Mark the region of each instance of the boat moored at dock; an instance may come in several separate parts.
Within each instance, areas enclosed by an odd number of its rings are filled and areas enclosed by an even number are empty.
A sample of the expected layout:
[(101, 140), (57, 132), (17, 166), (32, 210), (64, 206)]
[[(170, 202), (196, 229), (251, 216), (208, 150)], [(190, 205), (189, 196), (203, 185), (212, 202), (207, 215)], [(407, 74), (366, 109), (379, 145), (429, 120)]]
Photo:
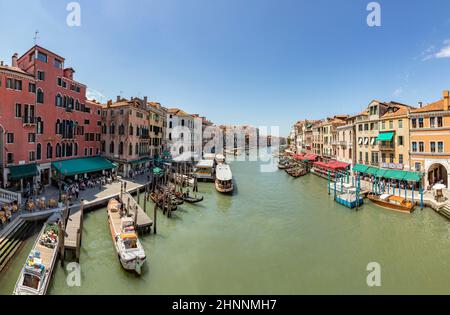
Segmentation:
[(197, 164), (195, 168), (195, 175), (199, 181), (209, 181), (211, 182), (214, 181), (215, 177), (214, 171), (214, 167), (215, 163), (213, 158), (208, 160), (200, 160)]
[(52, 224), (46, 223), (42, 229), (31, 251), (21, 272), (13, 293), (15, 295), (45, 295), (47, 291), (55, 263), (58, 255), (59, 241), (59, 229), (57, 225), (53, 223)]
[(216, 190), (222, 193), (227, 193), (232, 192), (234, 188), (233, 185), (232, 178), (232, 174), (230, 166), (226, 164), (221, 164), (216, 167), (216, 177), (215, 184)]
[(407, 213), (412, 213), (414, 210), (414, 204), (402, 197), (388, 194), (376, 195), (378, 194), (370, 194), (366, 197), (377, 205), (386, 209), (391, 210)]
[(124, 205), (115, 199), (111, 199), (108, 204), (107, 209), (111, 234), (117, 254), (123, 268), (130, 271), (133, 271), (140, 275), (142, 271), (142, 267), (146, 260), (146, 254), (138, 238), (138, 236), (134, 226), (134, 220), (123, 211)]

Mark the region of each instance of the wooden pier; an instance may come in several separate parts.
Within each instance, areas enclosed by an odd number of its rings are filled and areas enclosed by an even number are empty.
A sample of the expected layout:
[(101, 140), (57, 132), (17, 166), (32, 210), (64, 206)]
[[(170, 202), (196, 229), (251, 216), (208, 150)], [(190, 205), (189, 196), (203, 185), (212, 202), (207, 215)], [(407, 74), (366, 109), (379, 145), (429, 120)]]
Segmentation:
[[(147, 214), (141, 207), (137, 201), (132, 197), (130, 193), (126, 192), (122, 192), (120, 196), (121, 201), (125, 206), (133, 217), (138, 233), (145, 234), (150, 233), (153, 222)], [(139, 197), (139, 190), (138, 192), (138, 199)]]
[[(84, 209), (84, 203), (85, 202), (81, 201), (81, 205), (79, 210), (72, 210), (68, 216), (65, 225), (65, 234), (63, 237), (63, 241), (64, 251), (63, 256), (65, 256), (65, 252), (68, 250), (73, 252), (75, 255), (76, 261), (79, 262), (80, 256), (81, 244), (83, 227)], [(64, 257), (61, 258), (64, 260)]]

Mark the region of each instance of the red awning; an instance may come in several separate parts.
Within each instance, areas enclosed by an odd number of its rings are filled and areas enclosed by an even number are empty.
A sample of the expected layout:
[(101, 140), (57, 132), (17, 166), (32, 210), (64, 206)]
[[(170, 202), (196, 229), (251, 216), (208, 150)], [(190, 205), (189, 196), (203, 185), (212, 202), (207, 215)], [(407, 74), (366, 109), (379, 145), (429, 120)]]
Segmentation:
[(297, 154), (293, 156), (294, 158), (294, 159), (298, 160), (302, 160), (304, 156), (303, 154)]
[(330, 161), (329, 163), (319, 162), (315, 162), (314, 165), (315, 167), (322, 168), (329, 170), (337, 171), (338, 170), (344, 170), (350, 166), (349, 164), (341, 162), (335, 161)]
[(302, 158), (305, 160), (312, 161), (316, 161), (318, 157), (317, 155), (313, 154), (307, 154)]

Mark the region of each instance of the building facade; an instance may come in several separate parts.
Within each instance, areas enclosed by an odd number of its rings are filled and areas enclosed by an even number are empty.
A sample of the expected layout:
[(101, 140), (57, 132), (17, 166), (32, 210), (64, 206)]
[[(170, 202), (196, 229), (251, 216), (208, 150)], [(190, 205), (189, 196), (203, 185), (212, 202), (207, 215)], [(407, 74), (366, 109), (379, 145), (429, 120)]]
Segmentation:
[(422, 107), (412, 110), (409, 115), (410, 131), (410, 143), (411, 165), (414, 170), (420, 172), (424, 175), (423, 180), (423, 185), (429, 190), (435, 183), (442, 183), (448, 187), (450, 180), (449, 174), (450, 170), (450, 106), (449, 91), (444, 91), (442, 99)]
[(355, 121), (357, 117), (353, 116), (346, 119), (345, 125), (338, 126), (336, 127), (337, 139), (336, 138), (337, 144), (337, 150), (336, 159), (341, 162), (350, 164), (352, 168), (355, 163), (356, 165), (355, 142), (356, 144), (355, 137)]
[(150, 128), (151, 124), (150, 112), (147, 107), (147, 101), (136, 98), (127, 99), (119, 97), (118, 96), (115, 103), (111, 100), (102, 106), (102, 115), (101, 150), (103, 156), (115, 162), (118, 166), (117, 173), (128, 178), (136, 168), (144, 167), (148, 167), (151, 162), (152, 157), (152, 140), (150, 134)]
[[(14, 53), (11, 68), (15, 70), (15, 77), (5, 77), (5, 92), (0, 95), (0, 100), (7, 103), (14, 102), (14, 104), (8, 104), (5, 108), (14, 107), (14, 115), (10, 116), (21, 120), (25, 130), (16, 129), (5, 134), (5, 144), (17, 144), (21, 148), (26, 148), (25, 151), (12, 147), (10, 152), (5, 154), (3, 160), (7, 163), (10, 158), (9, 165), (20, 164), (12, 169), (3, 167), (3, 186), (16, 186), (19, 179), (22, 187), (24, 181), (33, 184), (39, 182), (47, 186), (51, 181), (52, 175), (57, 176), (52, 170), (52, 163), (75, 158), (95, 156), (99, 154), (99, 140), (100, 128), (98, 124), (100, 117), (98, 107), (94, 104), (87, 104), (85, 85), (74, 80), (74, 68), (65, 68), (65, 59), (58, 55), (42, 47), (35, 45), (20, 57)], [(9, 95), (14, 90), (14, 96)], [(10, 81), (14, 85), (12, 90)]]

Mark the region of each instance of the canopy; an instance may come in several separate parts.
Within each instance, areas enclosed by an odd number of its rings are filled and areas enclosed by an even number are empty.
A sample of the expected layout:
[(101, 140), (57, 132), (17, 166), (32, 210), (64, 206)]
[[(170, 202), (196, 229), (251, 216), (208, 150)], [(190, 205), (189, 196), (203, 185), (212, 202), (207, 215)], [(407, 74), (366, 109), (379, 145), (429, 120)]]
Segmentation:
[(9, 167), (11, 180), (19, 180), (24, 178), (33, 177), (38, 175), (38, 170), (36, 164), (28, 164), (24, 165), (14, 166)]
[(435, 184), (432, 188), (435, 190), (441, 190), (446, 188), (447, 187), (443, 184)]
[(94, 172), (116, 168), (116, 166), (108, 160), (104, 158), (100, 157), (90, 157), (86, 158), (81, 158), (52, 162), (52, 167), (56, 169), (59, 173), (65, 176), (71, 176), (79, 174), (89, 173)]
[(378, 137), (375, 139), (378, 141), (392, 141), (394, 134), (394, 132), (382, 132), (384, 133), (380, 133)]
[(379, 169), (376, 174), (376, 177), (385, 177), (386, 173), (390, 170), (383, 169)]
[(304, 155), (302, 154), (297, 154), (293, 156), (294, 158), (294, 159), (298, 160), (302, 160), (304, 157)]
[(349, 164), (337, 161), (331, 161), (328, 163), (320, 162), (316, 162), (315, 161), (314, 166), (323, 168), (335, 171), (338, 170), (344, 170), (350, 166)]
[(375, 167), (368, 167), (366, 171), (364, 172), (371, 175), (376, 175), (378, 171), (379, 170)]
[(368, 167), (369, 166), (359, 164), (355, 164), (353, 168), (353, 171), (361, 173), (365, 173), (367, 171)]

